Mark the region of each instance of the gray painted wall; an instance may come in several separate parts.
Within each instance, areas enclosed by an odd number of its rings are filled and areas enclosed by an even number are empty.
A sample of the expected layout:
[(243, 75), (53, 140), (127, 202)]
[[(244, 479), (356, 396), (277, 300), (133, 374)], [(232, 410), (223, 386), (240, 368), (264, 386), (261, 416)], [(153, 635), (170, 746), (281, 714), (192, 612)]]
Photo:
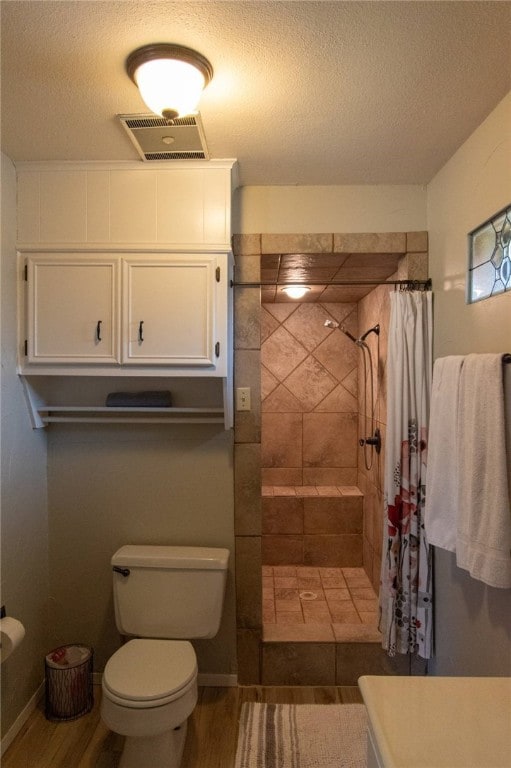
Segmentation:
[(21, 620), (26, 630), (26, 636), (21, 645), (1, 667), (2, 720), (2, 737), (39, 686), (43, 678), (44, 656), (47, 651), (47, 616), (49, 581), (48, 568), (48, 534), (46, 468), (46, 435), (42, 432), (35, 434), (32, 430), (20, 382), (16, 374), (17, 272), (15, 243), (16, 229), (16, 180), (14, 167), (6, 156), (2, 154), (1, 241), (1, 524), (1, 603), (6, 605), (7, 613)]
[(108, 658), (119, 645), (120, 639), (115, 625), (112, 597), (111, 555), (123, 544), (153, 544), (215, 546), (227, 547), (232, 553), (222, 626), (216, 638), (196, 644), (200, 672), (229, 674), (236, 671), (234, 577), (232, 431), (224, 431), (222, 425), (61, 425), (49, 429), (48, 443), (49, 554), (50, 558), (51, 646), (79, 641), (92, 645), (95, 650), (95, 669), (102, 670)]
[[(465, 304), (467, 257), (467, 233), (511, 202), (511, 92), (443, 168), (428, 187), (428, 220), (431, 273), (434, 291), (434, 357), (473, 352), (511, 352), (511, 292), (470, 305)], [(456, 567), (454, 554), (435, 548), (436, 653), (431, 666), (432, 673), (439, 675), (511, 675), (511, 591), (488, 587)]]

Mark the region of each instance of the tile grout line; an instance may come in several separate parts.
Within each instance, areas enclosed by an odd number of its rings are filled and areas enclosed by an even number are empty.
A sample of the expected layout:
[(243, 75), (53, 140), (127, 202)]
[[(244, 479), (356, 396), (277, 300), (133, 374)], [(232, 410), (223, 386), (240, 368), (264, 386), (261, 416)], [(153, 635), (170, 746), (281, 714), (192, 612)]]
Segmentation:
[[(350, 596), (350, 610), (354, 611), (358, 618), (361, 626), (369, 626), (362, 619), (360, 612), (357, 608), (354, 601), (355, 599), (351, 590), (360, 588), (369, 589), (373, 592), (376, 600), (377, 597), (372, 586), (364, 587), (349, 587), (349, 578), (345, 577), (342, 566), (340, 569), (347, 590)], [(299, 601), (300, 609), (301, 622), (293, 622), (297, 627), (311, 625), (322, 625), (321, 622), (307, 622), (303, 608), (304, 602), (301, 600)], [(276, 605), (277, 598), (275, 594), (275, 577), (274, 566), (266, 566), (271, 568), (271, 574), (273, 590), (273, 599), (275, 622), (269, 622), (279, 625), (277, 614)], [(347, 622), (335, 622), (331, 613), (331, 609), (325, 594), (325, 601), (318, 601), (326, 603), (326, 607), (331, 621), (323, 626), (329, 626), (335, 638), (334, 624), (342, 624)], [(293, 569), (295, 575), (281, 578), (293, 578), (298, 581), (302, 567), (311, 570), (307, 567), (295, 566), (286, 566)], [(313, 570), (317, 570), (320, 581), (320, 588), (324, 594), (329, 589), (324, 587), (321, 572), (319, 572), (319, 567), (315, 568), (313, 566)], [(298, 583), (296, 588), (288, 588), (299, 593), (301, 591)], [(364, 576), (365, 574), (362, 568), (358, 569)], [(311, 577), (302, 576), (303, 579)], [(314, 591), (312, 587), (309, 591)], [(297, 611), (292, 612), (297, 614)]]

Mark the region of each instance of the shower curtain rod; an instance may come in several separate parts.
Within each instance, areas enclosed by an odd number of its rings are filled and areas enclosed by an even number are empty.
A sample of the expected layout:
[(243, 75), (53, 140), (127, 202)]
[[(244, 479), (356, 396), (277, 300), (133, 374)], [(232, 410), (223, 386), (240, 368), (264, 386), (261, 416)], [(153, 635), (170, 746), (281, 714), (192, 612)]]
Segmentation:
[(299, 280), (255, 281), (246, 282), (244, 281), (231, 281), (231, 286), (240, 287), (274, 287), (294, 285), (300, 286), (347, 286), (370, 285), (387, 285), (400, 286), (426, 290), (430, 290), (432, 286), (431, 277), (426, 280), (380, 280), (376, 279), (372, 280), (327, 280), (319, 281), (313, 280), (309, 281)]

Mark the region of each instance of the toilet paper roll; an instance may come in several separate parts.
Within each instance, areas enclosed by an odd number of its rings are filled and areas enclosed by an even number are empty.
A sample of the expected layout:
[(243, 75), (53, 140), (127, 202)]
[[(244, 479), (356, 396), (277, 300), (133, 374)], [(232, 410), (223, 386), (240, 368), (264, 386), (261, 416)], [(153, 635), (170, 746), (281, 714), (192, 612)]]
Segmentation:
[(25, 636), (25, 629), (22, 623), (18, 620), (12, 617), (5, 617), (0, 619), (0, 662), (3, 663), (20, 644)]

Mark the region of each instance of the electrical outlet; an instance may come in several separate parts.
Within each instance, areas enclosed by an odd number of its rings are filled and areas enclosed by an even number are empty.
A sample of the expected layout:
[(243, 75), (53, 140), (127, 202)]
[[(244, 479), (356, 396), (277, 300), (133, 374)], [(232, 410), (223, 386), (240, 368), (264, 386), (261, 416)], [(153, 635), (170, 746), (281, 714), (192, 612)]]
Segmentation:
[(236, 390), (236, 411), (251, 411), (251, 391), (249, 387), (238, 387)]

